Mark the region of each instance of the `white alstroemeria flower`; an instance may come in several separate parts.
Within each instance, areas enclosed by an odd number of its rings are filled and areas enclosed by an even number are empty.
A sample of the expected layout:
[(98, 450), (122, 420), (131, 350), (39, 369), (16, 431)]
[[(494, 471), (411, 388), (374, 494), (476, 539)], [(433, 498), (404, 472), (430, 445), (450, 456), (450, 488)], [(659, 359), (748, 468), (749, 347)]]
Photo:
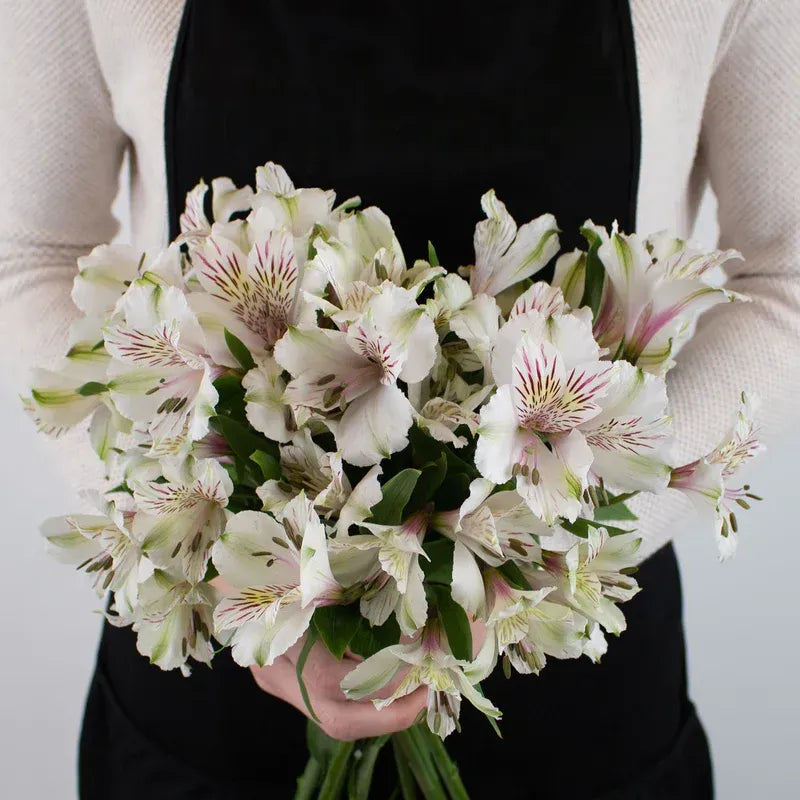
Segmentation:
[(245, 221), (240, 220), (226, 224), (214, 223), (211, 233), (195, 251), (195, 273), (203, 291), (190, 295), (191, 306), (198, 316), (213, 346), (213, 355), (216, 362), (236, 367), (224, 341), (225, 328), (237, 336), (252, 353), (262, 355), (271, 348), (289, 326), (304, 320), (311, 323), (313, 317), (303, 317), (305, 305), (300, 290), (303, 256), (297, 249), (291, 231), (273, 227), (273, 221), (267, 209), (261, 208)]
[(212, 585), (205, 583), (191, 584), (181, 577), (156, 569), (152, 575), (141, 584), (139, 592), (139, 613), (132, 626), (137, 635), (137, 651), (163, 670), (180, 669), (185, 676), (191, 673), (187, 661), (190, 657), (198, 662), (210, 664), (215, 651), (210, 639), (213, 628), (213, 611), (220, 597), (219, 592)]
[(55, 437), (91, 416), (91, 438), (99, 457), (105, 461), (118, 433), (130, 431), (130, 422), (120, 417), (106, 391), (107, 374), (110, 357), (104, 348), (100, 318), (86, 317), (73, 322), (69, 334), (69, 348), (66, 356), (51, 370), (38, 368), (31, 371), (31, 396), (23, 398), (24, 407), (39, 431)]
[(135, 521), (135, 529), (142, 542), (141, 546), (156, 566), (178, 570), (190, 583), (198, 583), (205, 575), (211, 548), (225, 527), (225, 508), (234, 487), (227, 472), (219, 462), (209, 459), (199, 461), (191, 459), (175, 470), (165, 459), (161, 466), (166, 482), (131, 480), (131, 486), (139, 512)]
[(98, 508), (102, 513), (94, 515), (78, 514), (49, 518), (42, 523), (40, 530), (48, 542), (50, 553), (63, 563), (74, 564), (80, 569), (91, 575), (95, 591), (101, 596), (108, 590), (115, 593), (117, 614), (128, 620), (137, 602), (138, 584), (152, 571), (152, 565), (144, 558), (140, 544), (133, 534), (134, 513), (123, 510), (113, 503), (96, 498)]
[(489, 718), (498, 719), (502, 714), (490, 701), (479, 692), (465, 674), (471, 663), (456, 659), (449, 650), (444, 634), (437, 623), (430, 623), (417, 640), (409, 644), (390, 646), (367, 658), (343, 679), (341, 687), (347, 697), (356, 700), (368, 697), (389, 683), (400, 670), (407, 668), (407, 672), (389, 698), (371, 700), (377, 709), (382, 709), (396, 700), (413, 692), (422, 685), (428, 687), (427, 720), (429, 728), (443, 739), (457, 727), (462, 696)]
[(501, 311), (494, 298), (486, 294), (479, 294), (459, 310), (452, 314), (450, 320), (450, 328), (458, 337), (466, 342), (472, 352), (478, 357), (481, 367), (487, 368), (493, 346), (500, 328)]
[(475, 462), (482, 476), (499, 485), (515, 476), (517, 490), (532, 510), (551, 527), (559, 516), (573, 521), (581, 511), (581, 499), (593, 455), (579, 427), (600, 413), (599, 401), (608, 390), (611, 363), (599, 360), (599, 349), (584, 316), (558, 315), (548, 318), (536, 311), (529, 311), (510, 320), (500, 331), (492, 355), (492, 370), (499, 390), (481, 410)]
[(602, 628), (597, 622), (589, 621), (587, 625), (582, 653), (595, 663), (600, 663), (601, 659), (606, 653), (608, 648), (608, 644)]
[(275, 359), (293, 376), (285, 391), (285, 399), (294, 406), (315, 408), (327, 412), (344, 410), (340, 418), (326, 422), (336, 437), (337, 446), (346, 462), (359, 466), (370, 466), (407, 446), (407, 433), (413, 421), (414, 409), (406, 396), (396, 384), (399, 379), (414, 384), (426, 377), (434, 363), (438, 341), (432, 321), (416, 303), (413, 292), (387, 283), (377, 289), (359, 320), (351, 324), (346, 332), (315, 328), (291, 328), (275, 347)]
[(301, 264), (304, 262), (309, 242), (315, 228), (325, 231), (331, 230), (335, 224), (334, 204), (336, 192), (319, 188), (297, 188), (281, 165), (271, 161), (256, 169), (256, 193), (252, 200), (252, 207), (255, 212), (264, 214), (272, 228), (284, 228), (292, 232)]
[(119, 300), (131, 284), (138, 280), (181, 287), (183, 277), (179, 245), (174, 243), (151, 258), (127, 244), (105, 244), (97, 246), (87, 255), (77, 259), (79, 271), (74, 280), (71, 295), (76, 306), (88, 316), (104, 320), (111, 314)]
[(453, 316), (467, 305), (473, 298), (469, 283), (456, 273), (449, 273), (437, 278), (433, 285), (433, 297), (427, 301), (426, 306), (429, 315), (434, 321), (437, 330), (445, 327)]
[(481, 198), (481, 206), (488, 219), (477, 223), (474, 236), (475, 264), (470, 274), (470, 285), (474, 295), (484, 294), (496, 295), (506, 288), (532, 275), (547, 264), (559, 249), (558, 229), (555, 218), (549, 213), (523, 224), (519, 229), (503, 203), (496, 196), (493, 190), (489, 190)]
[(247, 372), (242, 380), (242, 385), (246, 393), (244, 398), (246, 405), (245, 409), (248, 422), (257, 430), (265, 434), (268, 438), (278, 442), (287, 442), (293, 437), (295, 425), (290, 407), (283, 401), (285, 382), (282, 377), (282, 369), (271, 356), (255, 356), (256, 366)]
[(348, 537), (344, 544), (358, 550), (373, 550), (384, 576), (374, 575), (371, 580), (372, 588), (361, 597), (361, 613), (374, 625), (382, 625), (394, 610), (399, 626), (405, 635), (412, 635), (424, 625), (427, 618), (428, 606), (423, 582), (424, 576), (419, 560), (420, 555), (427, 557), (421, 545), (427, 529), (427, 515), (419, 511), (399, 525), (384, 525), (362, 522), (362, 526), (369, 530), (371, 534)]
[(485, 605), (485, 590), (480, 563), (497, 566), (508, 560), (529, 560), (539, 554), (538, 537), (549, 539), (553, 531), (533, 513), (518, 493), (514, 491), (494, 492), (495, 484), (479, 477), (471, 482), (469, 496), (458, 510), (433, 512), (430, 522), (430, 527), (455, 542), (453, 564), (452, 589), (453, 598), (467, 611), (474, 616), (483, 612)]
[(754, 420), (760, 402), (754, 397), (742, 393), (741, 402), (733, 428), (720, 445), (706, 456), (672, 471), (669, 487), (683, 492), (693, 503), (704, 518), (709, 520), (713, 526), (721, 560), (726, 560), (735, 554), (738, 542), (737, 533), (738, 526), (734, 512), (734, 503), (743, 508), (749, 508), (748, 500), (760, 498), (750, 493), (748, 484), (740, 488), (733, 488), (728, 485), (730, 479), (742, 465), (765, 449), (758, 439), (758, 427)]
[[(188, 244), (190, 253), (211, 233), (211, 225), (205, 213), (204, 204), (208, 186), (202, 179), (186, 195), (185, 208), (179, 219), (180, 234), (175, 242)], [(212, 216), (214, 221), (224, 223), (229, 221), (232, 214), (250, 210), (253, 192), (249, 185), (238, 188), (229, 177), (220, 177), (212, 180)]]
[(484, 572), (488, 611), (486, 626), (496, 638), (498, 653), (507, 657), (514, 669), (523, 674), (538, 673), (545, 667), (547, 655), (560, 659), (578, 658), (582, 653), (584, 645), (583, 636), (584, 620), (565, 605), (546, 599), (556, 587), (546, 587), (535, 590), (522, 590), (511, 586), (497, 569), (489, 569)]
[(232, 656), (239, 665), (270, 665), (300, 638), (307, 629), (316, 607), (338, 602), (341, 598), (341, 587), (334, 578), (329, 565), (325, 530), (310, 500), (302, 493), (287, 504), (279, 521), (262, 512), (244, 511), (230, 517), (225, 531), (213, 548), (213, 562), (221, 577), (238, 590), (219, 603), (213, 614), (216, 632), (231, 632)]
[(614, 363), (609, 390), (604, 399), (601, 413), (579, 426), (593, 455), (591, 470), (593, 475), (618, 491), (641, 491), (657, 492), (666, 488), (671, 472), (669, 463), (673, 442), (670, 417), (667, 413), (668, 402), (666, 385), (662, 377), (647, 373), (625, 361), (619, 361)]
[(636, 564), (636, 555), (642, 540), (636, 533), (628, 533), (610, 537), (604, 528), (590, 528), (588, 538), (565, 553), (542, 551), (542, 562), (547, 573), (546, 577), (522, 565), (523, 572), (534, 587), (555, 583), (559, 594), (553, 597), (570, 606), (588, 619), (596, 621), (607, 631), (617, 635), (625, 630), (626, 622), (623, 614), (616, 603), (630, 600), (639, 590), (636, 580), (627, 574)]
[[(598, 253), (614, 290), (616, 310), (624, 320), (623, 337), (617, 344), (622, 357), (650, 372), (662, 374), (674, 365), (674, 356), (693, 333), (697, 317), (704, 311), (718, 303), (745, 300), (744, 296), (710, 284), (703, 279), (708, 269), (733, 257), (741, 257), (734, 251), (717, 252), (702, 256), (674, 252), (668, 257), (655, 260), (642, 239), (634, 234), (627, 236), (613, 229), (610, 237), (603, 228), (592, 226), (602, 241)], [(603, 340), (615, 352), (617, 348), (607, 342), (607, 334)], [(656, 255), (664, 248), (656, 248)]]
[(264, 505), (264, 510), (273, 513), (280, 513), (289, 501), (303, 490), (312, 501), (317, 511), (327, 520), (335, 519), (335, 530), (338, 535), (346, 536), (351, 525), (360, 523), (370, 515), (371, 507), (380, 501), (382, 495), (378, 477), (382, 473), (379, 466), (372, 467), (353, 489), (344, 471), (340, 454), (327, 452), (314, 442), (307, 428), (294, 433), (291, 443), (280, 447), (281, 471), (286, 478), (285, 482), (270, 480), (256, 490)]
[(467, 445), (468, 441), (464, 436), (456, 435), (455, 430), (461, 426), (465, 426), (474, 437), (479, 425), (479, 415), (475, 410), (486, 398), (491, 391), (491, 387), (483, 387), (459, 403), (442, 397), (433, 397), (424, 404), (415, 418), (418, 426), (436, 440), (452, 444), (456, 448), (461, 448)]
[(141, 284), (132, 286), (121, 299), (117, 307), (118, 314), (105, 330), (105, 347), (114, 359), (109, 366), (110, 379), (108, 386), (113, 403), (123, 416), (135, 422), (146, 422), (155, 447), (163, 440), (176, 439), (189, 443), (204, 436), (208, 430), (208, 421), (219, 397), (213, 385), (215, 370), (207, 359), (205, 336), (180, 289), (169, 286)]
[(424, 287), (445, 272), (441, 267), (432, 267), (425, 260), (417, 260), (411, 269), (407, 269), (403, 253), (388, 217), (380, 208), (372, 206), (349, 215), (340, 221), (335, 235), (327, 238), (317, 237), (313, 242), (316, 252), (314, 257), (308, 264), (308, 269), (318, 274), (317, 287), (308, 298), (309, 302), (320, 309), (343, 329), (360, 315), (371, 295), (370, 289), (375, 289), (386, 281), (407, 289), (417, 297)]
[(516, 299), (508, 315), (509, 319), (525, 314), (531, 311), (535, 311), (547, 318), (564, 313), (568, 310), (562, 291), (560, 287), (551, 285), (543, 281), (534, 283)]

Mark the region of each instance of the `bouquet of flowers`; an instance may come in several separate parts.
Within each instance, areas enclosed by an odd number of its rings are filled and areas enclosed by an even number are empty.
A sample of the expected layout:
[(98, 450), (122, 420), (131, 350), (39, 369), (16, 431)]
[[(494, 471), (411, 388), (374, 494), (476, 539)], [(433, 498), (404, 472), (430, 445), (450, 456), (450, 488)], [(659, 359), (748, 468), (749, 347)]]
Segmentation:
[[(88, 421), (92, 446), (106, 465), (112, 489), (94, 497), (98, 512), (46, 520), (42, 529), (55, 554), (91, 574), (98, 593), (111, 595), (106, 615), (115, 625), (133, 625), (140, 652), (162, 668), (189, 671), (190, 660), (209, 664), (218, 642), (242, 665), (266, 665), (302, 642), (296, 670), (310, 716), (314, 715), (301, 675), (312, 646), (362, 659), (340, 685), (346, 697), (383, 706), (427, 686), (426, 722), (392, 736), (402, 796), (468, 797), (441, 741), (457, 727), (463, 697), (497, 725), (501, 714), (479, 685), (495, 668), (538, 674), (549, 658), (601, 658), (607, 635), (626, 628), (620, 605), (640, 590), (633, 575), (640, 540), (627, 501), (639, 492), (683, 491), (706, 512), (723, 558), (734, 553), (737, 529), (734, 506), (748, 507), (749, 487), (730, 487), (732, 473), (759, 450), (752, 398), (745, 397), (728, 439), (703, 459), (675, 466), (665, 375), (701, 312), (715, 304), (747, 299), (707, 280), (711, 270), (739, 253), (703, 251), (664, 232), (645, 238), (586, 222), (581, 230), (587, 247), (561, 254), (556, 220), (549, 213), (518, 226), (492, 189), (479, 198), (485, 217), (474, 228), (474, 263), (448, 272), (433, 249), (409, 266), (386, 214), (354, 197), (336, 206), (334, 191), (295, 187), (281, 165), (270, 162), (256, 171), (255, 191), (222, 177), (189, 191), (178, 238), (154, 257), (123, 246), (101, 245), (79, 261), (72, 299), (85, 316), (71, 328), (68, 353), (57, 370), (36, 370), (26, 408), (40, 430), (52, 435)], [(311, 722), (309, 766), (299, 780), (297, 797), (367, 797), (376, 755), (388, 738), (336, 743)], [(553, 282), (534, 281), (535, 274), (557, 256)], [(473, 626), (482, 625), (483, 642), (473, 647)]]

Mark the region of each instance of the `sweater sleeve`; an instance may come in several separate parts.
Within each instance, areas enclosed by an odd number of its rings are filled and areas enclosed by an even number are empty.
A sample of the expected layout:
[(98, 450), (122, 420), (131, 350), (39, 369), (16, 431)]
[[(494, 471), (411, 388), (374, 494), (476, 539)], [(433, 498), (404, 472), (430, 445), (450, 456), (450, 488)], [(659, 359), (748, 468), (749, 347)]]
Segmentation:
[[(667, 377), (678, 442), (678, 463), (685, 463), (713, 449), (733, 421), (741, 389), (761, 397), (762, 437), (768, 446), (784, 431), (796, 428), (800, 414), (800, 144), (800, 4), (795, 0), (750, 0), (718, 61), (706, 98), (698, 155), (718, 201), (719, 247), (738, 249), (745, 257), (728, 269), (728, 287), (749, 296), (753, 302), (719, 305), (700, 318), (695, 338), (677, 355), (677, 365)], [(673, 491), (659, 497), (639, 497), (633, 502), (645, 536), (641, 557), (651, 554), (691, 520), (685, 499)]]
[[(0, 241), (0, 354), (7, 397), (25, 390), (31, 366), (51, 366), (65, 351), (68, 326), (79, 314), (70, 301), (70, 292), (78, 258), (95, 245), (112, 238), (119, 227), (111, 212), (127, 138), (115, 123), (110, 96), (99, 69), (84, 0), (25, 0), (0, 0)], [(83, 430), (76, 430), (46, 447), (74, 490), (96, 482), (102, 474)], [(17, 423), (8, 416), (6, 424)]]

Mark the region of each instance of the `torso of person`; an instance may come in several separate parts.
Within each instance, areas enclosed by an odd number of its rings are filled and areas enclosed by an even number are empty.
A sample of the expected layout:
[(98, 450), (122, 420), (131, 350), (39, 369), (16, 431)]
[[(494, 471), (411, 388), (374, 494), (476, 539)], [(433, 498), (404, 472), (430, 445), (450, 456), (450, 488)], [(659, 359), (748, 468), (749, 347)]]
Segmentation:
[[(185, 194), (198, 180), (224, 175), (240, 184), (252, 182), (255, 167), (269, 160), (282, 164), (296, 185), (335, 189), (339, 201), (358, 194), (364, 206), (379, 205), (389, 216), (409, 262), (426, 256), (429, 239), (449, 269), (472, 262), (472, 232), (481, 215), (480, 195), (492, 187), (519, 224), (547, 211), (556, 214), (566, 246), (578, 244), (578, 227), (586, 219), (631, 230), (635, 221), (640, 153), (639, 95), (629, 7), (619, 0), (443, 4), (410, 0), (375, 3), (274, 0), (258, 3), (187, 0), (174, 53), (165, 110), (170, 232), (174, 237)], [(686, 694), (679, 576), (672, 546), (667, 545), (641, 566), (642, 593), (625, 607), (630, 629), (611, 643), (603, 663), (550, 661), (540, 676), (493, 676), (483, 688), (504, 713), (501, 742), (481, 718), (464, 709), (462, 731), (447, 740), (472, 796), (518, 798), (708, 798), (711, 778), (705, 738)], [(162, 673), (137, 653), (132, 632), (106, 626), (84, 726), (81, 766), (86, 797), (128, 796), (91, 794), (89, 786), (122, 781), (122, 763), (163, 779), (174, 797), (290, 797), (305, 760), (304, 717), (258, 689), (247, 671), (235, 666), (226, 651), (216, 657), (213, 671), (199, 665), (190, 678)], [(377, 784), (392, 785), (389, 760), (379, 767)], [(112, 764), (101, 734), (111, 734), (117, 750)]]

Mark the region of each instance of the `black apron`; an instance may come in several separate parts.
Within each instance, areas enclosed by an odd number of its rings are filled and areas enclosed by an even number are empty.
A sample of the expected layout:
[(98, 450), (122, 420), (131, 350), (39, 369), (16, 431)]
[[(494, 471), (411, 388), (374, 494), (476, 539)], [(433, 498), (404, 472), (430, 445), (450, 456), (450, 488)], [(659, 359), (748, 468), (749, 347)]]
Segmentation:
[[(628, 4), (619, 0), (564, 0), (449, 4), (418, 0), (367, 2), (188, 0), (176, 45), (167, 97), (165, 134), (171, 233), (174, 237), (185, 194), (200, 179), (225, 175), (252, 186), (254, 168), (270, 159), (283, 165), (296, 185), (336, 189), (338, 202), (356, 194), (389, 214), (408, 261), (426, 256), (429, 237), (448, 269), (472, 262), (473, 225), (481, 218), (480, 195), (492, 186), (519, 224), (548, 210), (557, 216), (566, 248), (578, 244), (577, 227), (587, 218), (608, 225), (616, 218), (626, 231), (634, 227), (639, 156), (639, 117), (634, 44)], [(669, 544), (642, 565), (638, 576), (644, 590), (625, 607), (629, 628), (618, 640), (611, 636), (604, 662), (551, 661), (540, 677), (493, 675), (483, 687), (504, 713), (502, 742), (469, 706), (462, 711), (463, 732), (447, 739), (472, 797), (647, 800), (708, 800), (713, 794), (707, 741), (687, 695), (679, 576), (673, 547)], [(247, 670), (235, 666), (226, 650), (214, 658), (213, 669), (198, 665), (190, 678), (161, 671), (136, 652), (134, 633), (105, 624), (79, 745), (82, 800), (149, 798), (235, 800), (291, 797), (306, 759), (305, 719), (295, 710), (259, 690)], [(388, 756), (378, 764), (376, 784), (389, 787), (393, 779)]]

